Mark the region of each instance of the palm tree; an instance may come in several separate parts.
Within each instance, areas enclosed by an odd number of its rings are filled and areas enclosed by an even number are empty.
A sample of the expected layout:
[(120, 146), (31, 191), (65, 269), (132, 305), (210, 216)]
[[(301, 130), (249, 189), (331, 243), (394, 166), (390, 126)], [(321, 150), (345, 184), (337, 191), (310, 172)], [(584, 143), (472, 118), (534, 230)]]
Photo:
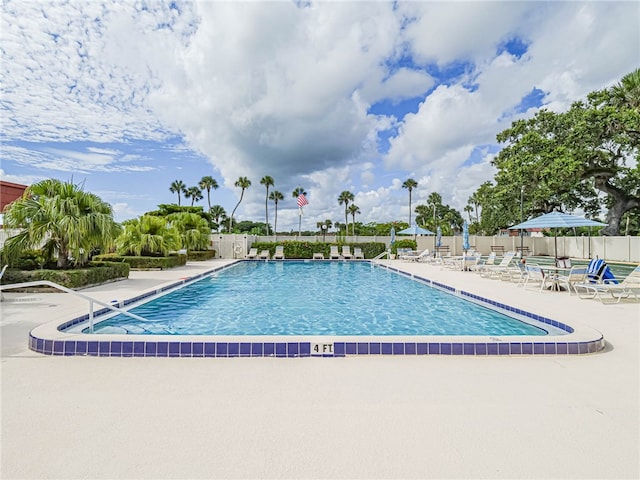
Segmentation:
[(144, 215), (137, 219), (128, 220), (124, 224), (124, 230), (116, 241), (117, 252), (124, 255), (131, 254), (141, 256), (166, 255), (173, 250), (178, 250), (181, 246), (180, 235), (176, 227), (170, 225), (165, 217), (161, 217), (149, 215)]
[(472, 222), (471, 212), (473, 211), (473, 207), (471, 205), (467, 205), (464, 207), (464, 211), (468, 214), (469, 220), (469, 224), (473, 223)]
[(359, 208), (356, 204), (351, 204), (348, 208), (349, 213), (352, 215), (353, 222), (352, 225), (352, 235), (355, 236), (355, 215), (361, 213)]
[(201, 190), (206, 190), (209, 210), (209, 213), (211, 210), (210, 193), (211, 189), (218, 189), (218, 184), (216, 180), (211, 176), (203, 176), (200, 181), (198, 185)]
[(47, 179), (29, 186), (23, 196), (9, 205), (4, 212), (4, 227), (21, 229), (20, 233), (9, 238), (4, 245), (4, 253), (10, 263), (17, 259), (25, 249), (41, 249), (47, 260), (57, 255), (57, 267), (68, 268), (72, 258), (77, 265), (85, 264), (92, 249), (98, 248), (106, 250), (112, 245), (119, 232), (119, 227), (113, 219), (112, 207), (95, 195), (84, 191), (81, 186), (53, 179)]
[(640, 69), (636, 69), (636, 70), (624, 76), (621, 80), (621, 82), (612, 87), (612, 92), (614, 99), (614, 104), (621, 106), (625, 106), (634, 109), (640, 108)]
[(201, 200), (203, 198), (202, 191), (197, 186), (193, 186), (186, 189), (185, 193), (185, 197), (187, 198), (191, 198), (191, 206), (194, 206), (194, 202), (197, 201)]
[(169, 190), (173, 193), (176, 193), (178, 196), (178, 204), (180, 207), (181, 203), (181, 194), (186, 191), (186, 186), (181, 180), (177, 180), (173, 182), (172, 182)]
[(220, 205), (215, 205), (210, 208), (210, 213), (213, 218), (214, 219), (217, 226), (217, 231), (219, 232), (221, 220), (222, 220), (227, 217), (226, 216), (226, 212), (224, 208)]
[(208, 221), (196, 213), (182, 212), (177, 212), (168, 215), (166, 218), (177, 230), (180, 236), (181, 249), (201, 251), (207, 249), (209, 242), (210, 229)]
[(408, 189), (409, 193), (409, 226), (411, 226), (412, 225), (411, 220), (411, 216), (412, 208), (411, 210), (412, 198), (412, 190), (418, 186), (418, 184), (414, 179), (410, 178), (409, 177), (402, 185), (402, 187)]
[(243, 199), (244, 191), (251, 186), (251, 181), (246, 177), (239, 177), (233, 185), (241, 189), (241, 195), (239, 200), (232, 212), (231, 216), (229, 218), (229, 234), (232, 231), (233, 219), (234, 214)]
[(270, 193), (269, 197), (273, 202), (274, 200), (275, 208), (274, 229), (273, 228), (274, 234), (277, 234), (277, 215), (278, 203), (279, 201), (284, 199), (284, 198), (283, 194), (279, 191), (275, 190)]
[(265, 185), (266, 189), (265, 206), (265, 218), (266, 232), (268, 236), (269, 234), (268, 211), (269, 188), (269, 187), (274, 185), (274, 179), (270, 176), (266, 175), (260, 180), (260, 184)]
[(352, 192), (348, 191), (342, 191), (338, 198), (338, 201), (340, 205), (344, 204), (345, 206), (345, 234), (347, 234), (348, 222), (348, 203), (354, 200), (354, 196)]
[[(297, 198), (301, 195), (307, 196), (307, 192), (301, 187), (296, 187), (292, 193), (292, 196), (297, 199)], [(301, 223), (302, 211), (303, 210), (299, 209), (299, 229), (298, 233), (300, 236), (301, 228)]]

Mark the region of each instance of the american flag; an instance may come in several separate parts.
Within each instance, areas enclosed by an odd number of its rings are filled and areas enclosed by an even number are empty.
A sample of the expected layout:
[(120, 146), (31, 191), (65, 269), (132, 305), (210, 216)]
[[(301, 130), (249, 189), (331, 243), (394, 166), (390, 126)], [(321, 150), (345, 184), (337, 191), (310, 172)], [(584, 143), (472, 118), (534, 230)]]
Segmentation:
[(297, 198), (297, 203), (300, 208), (306, 205), (308, 205), (308, 202), (304, 194), (300, 194)]

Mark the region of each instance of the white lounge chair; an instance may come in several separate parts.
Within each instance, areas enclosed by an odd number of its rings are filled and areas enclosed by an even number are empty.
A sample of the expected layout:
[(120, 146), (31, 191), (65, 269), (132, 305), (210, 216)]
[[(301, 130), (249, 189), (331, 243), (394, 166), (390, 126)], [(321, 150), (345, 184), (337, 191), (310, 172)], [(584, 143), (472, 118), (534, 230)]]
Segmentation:
[(353, 258), (356, 259), (364, 259), (364, 255), (362, 251), (361, 247), (354, 247), (354, 251)]
[(275, 251), (273, 257), (274, 261), (276, 259), (284, 260), (285, 258), (284, 252), (284, 248), (282, 245), (278, 245), (277, 247), (276, 245)]
[(429, 249), (424, 249), (426, 250), (420, 251), (413, 250), (399, 256), (400, 259), (406, 261), (420, 261), (420, 259), (424, 257), (429, 255)]
[(256, 259), (257, 255), (258, 257), (258, 252), (257, 248), (251, 248), (250, 250), (245, 257), (247, 259)]
[(341, 258), (340, 255), (337, 245), (332, 245), (331, 244), (330, 249), (329, 259), (339, 259)]
[(491, 254), (483, 261), (481, 260), (478, 264), (471, 268), (471, 270), (476, 272), (478, 273), (482, 273), (482, 272), (485, 268), (495, 264), (496, 254), (495, 252), (491, 252)]
[(342, 257), (345, 259), (352, 259), (353, 257), (351, 251), (350, 246), (346, 245), (343, 245), (342, 248)]
[(270, 259), (270, 254), (269, 250), (268, 250), (264, 249), (266, 250), (262, 250), (258, 256), (258, 259), (261, 259), (266, 260)]
[(502, 272), (510, 267), (510, 263), (511, 263), (515, 256), (515, 252), (510, 251), (505, 254), (500, 263), (500, 264), (488, 266), (482, 271), (481, 276), (489, 278), (499, 278)]
[(580, 298), (597, 298), (604, 304), (604, 298), (610, 298), (617, 303), (623, 298), (633, 297), (640, 300), (640, 264), (620, 283), (613, 283), (617, 281), (611, 279), (603, 280), (603, 283), (588, 283), (574, 284), (574, 288)]
[(313, 254), (313, 259), (316, 260), (324, 260), (325, 258), (323, 253), (317, 252)]

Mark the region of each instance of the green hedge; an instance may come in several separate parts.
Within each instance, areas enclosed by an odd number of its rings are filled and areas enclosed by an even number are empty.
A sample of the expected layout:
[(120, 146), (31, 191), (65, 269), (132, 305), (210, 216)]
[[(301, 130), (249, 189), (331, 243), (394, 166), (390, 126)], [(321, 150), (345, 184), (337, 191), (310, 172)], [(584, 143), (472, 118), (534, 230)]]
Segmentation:
[(207, 250), (205, 251), (188, 251), (187, 256), (187, 261), (202, 261), (209, 260), (215, 258), (216, 252), (215, 250)]
[(360, 247), (365, 258), (373, 258), (386, 250), (386, 245), (381, 242), (351, 243), (344, 243), (340, 242), (334, 243), (294, 241), (286, 241), (282, 242), (257, 242), (252, 244), (250, 248), (256, 248), (259, 253), (264, 250), (269, 250), (271, 257), (275, 252), (276, 245), (282, 245), (285, 257), (288, 259), (312, 259), (314, 253), (322, 253), (328, 260), (331, 245), (337, 245), (341, 253), (343, 245), (350, 245), (352, 252), (355, 247)]
[(122, 256), (115, 254), (106, 254), (93, 257), (96, 261), (120, 262), (128, 264), (131, 269), (145, 270), (152, 269), (164, 269), (177, 267), (186, 265), (187, 257), (186, 255), (171, 255), (167, 257), (154, 257), (132, 256)]
[(7, 269), (2, 279), (2, 284), (9, 284), (45, 280), (56, 283), (71, 289), (75, 289), (104, 283), (115, 280), (126, 279), (129, 275), (129, 265), (125, 263), (119, 263), (96, 261), (91, 261), (85, 268), (58, 270), (47, 269), (27, 270)]

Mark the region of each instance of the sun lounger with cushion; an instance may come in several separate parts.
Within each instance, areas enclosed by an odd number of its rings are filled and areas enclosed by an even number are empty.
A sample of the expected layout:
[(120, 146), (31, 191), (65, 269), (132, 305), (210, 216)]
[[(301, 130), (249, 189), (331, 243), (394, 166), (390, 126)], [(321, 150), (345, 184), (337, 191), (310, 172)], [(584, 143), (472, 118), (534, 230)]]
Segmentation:
[(601, 283), (582, 283), (574, 284), (574, 288), (580, 298), (598, 298), (603, 304), (605, 298), (609, 298), (613, 300), (617, 303), (623, 298), (633, 297), (640, 300), (640, 264), (621, 282), (618, 283), (616, 279), (603, 279)]

